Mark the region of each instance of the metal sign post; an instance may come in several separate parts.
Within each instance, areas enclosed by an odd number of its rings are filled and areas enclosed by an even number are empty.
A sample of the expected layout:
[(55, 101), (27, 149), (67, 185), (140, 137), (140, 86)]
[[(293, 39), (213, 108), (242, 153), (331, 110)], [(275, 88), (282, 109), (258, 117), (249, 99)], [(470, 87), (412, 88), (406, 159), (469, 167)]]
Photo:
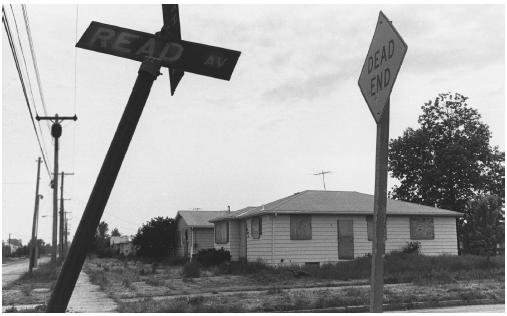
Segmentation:
[[(47, 312), (65, 312), (86, 256), (87, 250), (100, 221), (129, 145), (132, 138), (153, 84), (160, 72), (160, 66), (173, 68), (222, 79), (229, 80), (235, 65), (241, 52), (206, 45), (176, 40), (166, 40), (160, 36), (126, 29), (100, 23), (92, 22), (81, 38), (76, 46), (113, 55), (142, 61), (135, 84), (99, 173), (64, 263), (47, 306)], [(172, 86), (176, 88), (173, 81)]]
[(399, 34), (384, 14), (380, 11), (375, 31), (358, 83), (361, 91), (377, 124), (374, 202), (374, 237), (372, 243), (372, 257), (370, 303), (370, 312), (382, 312), (383, 302), (385, 239), (386, 221), (388, 146), (389, 132), (390, 94), (407, 50), (407, 46)]

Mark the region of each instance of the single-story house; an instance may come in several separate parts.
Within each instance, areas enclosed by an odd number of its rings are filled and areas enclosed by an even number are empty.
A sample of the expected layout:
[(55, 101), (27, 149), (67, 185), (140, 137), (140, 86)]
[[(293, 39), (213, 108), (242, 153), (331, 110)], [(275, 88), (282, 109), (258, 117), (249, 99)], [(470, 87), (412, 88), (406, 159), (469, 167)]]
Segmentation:
[(132, 241), (132, 237), (126, 236), (111, 236), (110, 239), (110, 247), (112, 247), (114, 251), (124, 256), (133, 255), (135, 254), (135, 249)]
[(209, 222), (210, 219), (227, 214), (227, 211), (218, 211), (183, 210), (178, 211), (175, 219), (177, 228), (176, 237), (176, 255), (180, 257), (190, 257), (202, 249), (214, 248), (214, 228), (213, 224)]
[[(373, 233), (373, 208), (374, 200), (372, 195), (347, 191), (327, 191), (307, 190), (258, 207), (249, 207), (214, 218), (210, 222), (215, 224), (215, 248), (229, 250), (233, 261), (241, 260), (254, 261), (261, 260), (266, 263), (275, 265), (284, 264), (309, 264), (333, 262), (352, 259), (371, 253)], [(396, 200), (387, 199), (386, 239), (386, 253), (403, 248), (407, 242), (418, 241), (421, 245), (421, 252), (426, 255), (457, 254), (456, 218), (462, 213)]]

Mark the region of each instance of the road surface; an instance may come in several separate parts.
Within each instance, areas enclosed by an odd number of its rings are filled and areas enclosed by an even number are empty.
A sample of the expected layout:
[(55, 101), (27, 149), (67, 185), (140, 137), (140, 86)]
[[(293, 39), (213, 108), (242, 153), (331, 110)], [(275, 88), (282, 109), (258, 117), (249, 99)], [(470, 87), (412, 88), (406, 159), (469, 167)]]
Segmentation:
[[(2, 264), (2, 288), (13, 281), (21, 277), (21, 275), (28, 271), (28, 258), (23, 258), (25, 259), (20, 259), (15, 261)], [(49, 262), (50, 257), (41, 257), (38, 261), (39, 265), (41, 263)]]
[(409, 310), (399, 311), (394, 312), (411, 313), (505, 313), (505, 304), (489, 304), (487, 305), (473, 305), (455, 306), (438, 308), (420, 309)]

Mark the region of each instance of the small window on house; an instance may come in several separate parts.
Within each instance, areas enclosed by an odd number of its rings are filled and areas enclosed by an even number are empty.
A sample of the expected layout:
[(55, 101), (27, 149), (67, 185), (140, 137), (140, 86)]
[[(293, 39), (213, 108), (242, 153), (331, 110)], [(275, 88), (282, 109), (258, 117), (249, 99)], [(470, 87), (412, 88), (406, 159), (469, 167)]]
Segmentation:
[(218, 244), (224, 244), (228, 243), (229, 239), (229, 223), (226, 221), (222, 221), (224, 222), (219, 222), (215, 223), (215, 243)]
[[(374, 229), (373, 216), (366, 216), (367, 226), (367, 237), (368, 241), (372, 241), (374, 236), (373, 229)], [(384, 232), (384, 240), (387, 240), (387, 226)]]
[(410, 217), (410, 238), (413, 240), (434, 240), (434, 223), (432, 217)]
[(262, 218), (260, 217), (253, 217), (251, 221), (251, 226), (252, 238), (257, 239), (259, 239), (262, 234)]
[(290, 215), (290, 240), (311, 240), (312, 238), (311, 215)]

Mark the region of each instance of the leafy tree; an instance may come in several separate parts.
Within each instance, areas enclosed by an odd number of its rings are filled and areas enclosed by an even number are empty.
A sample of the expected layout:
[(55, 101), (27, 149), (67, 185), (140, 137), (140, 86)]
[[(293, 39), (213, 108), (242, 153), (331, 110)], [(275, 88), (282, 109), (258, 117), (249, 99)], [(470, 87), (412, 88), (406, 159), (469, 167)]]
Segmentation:
[(108, 225), (105, 221), (101, 221), (98, 226), (97, 231), (96, 233), (98, 237), (104, 239), (108, 237)]
[(176, 223), (174, 219), (167, 217), (155, 217), (138, 229), (138, 231), (133, 240), (133, 244), (137, 247), (137, 254), (142, 257), (160, 258), (174, 254), (176, 242)]
[(464, 220), (466, 224), (464, 232), (464, 243), (468, 245), (469, 252), (474, 254), (487, 255), (489, 262), (489, 256), (497, 254), (497, 244), (501, 244), (504, 240), (505, 230), (505, 218), (501, 199), (496, 196), (489, 195), (471, 201), (467, 206), (467, 211), (464, 216)]
[(107, 222), (101, 221), (98, 226), (91, 245), (90, 244), (89, 252), (94, 252), (100, 257), (108, 257), (112, 255), (112, 250), (109, 246), (110, 241), (110, 237), (108, 233), (109, 228)]
[[(403, 135), (390, 141), (389, 156), (389, 170), (392, 176), (400, 181), (399, 185), (395, 185), (390, 193), (392, 198), (461, 212), (465, 212), (468, 201), (479, 195), (497, 195), (504, 200), (505, 180), (504, 162), (505, 153), (490, 145), (491, 134), (488, 125), (482, 122), (478, 111), (468, 106), (466, 97), (460, 94), (445, 93), (437, 96), (433, 102), (429, 101), (422, 106), (423, 113), (419, 116), (420, 127), (416, 129), (408, 128), (404, 131)], [(462, 220), (458, 222), (458, 234), (461, 236), (467, 223)]]
[(117, 228), (114, 228), (111, 233), (111, 236), (121, 236), (121, 234)]

